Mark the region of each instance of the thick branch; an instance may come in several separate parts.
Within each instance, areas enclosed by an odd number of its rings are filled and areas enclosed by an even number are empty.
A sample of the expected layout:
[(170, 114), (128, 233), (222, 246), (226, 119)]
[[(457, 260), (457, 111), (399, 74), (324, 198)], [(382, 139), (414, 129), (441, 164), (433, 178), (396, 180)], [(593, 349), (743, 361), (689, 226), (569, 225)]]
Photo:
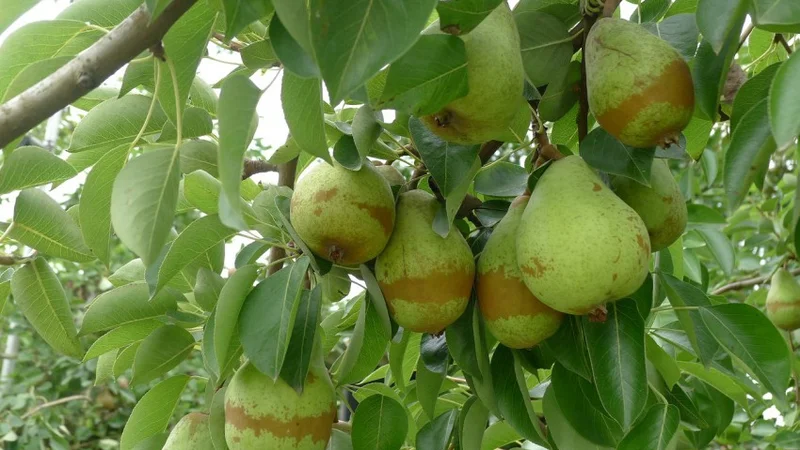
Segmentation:
[(278, 166), (261, 159), (245, 159), (244, 164), (242, 179), (246, 179), (257, 173), (271, 172), (278, 171)]
[(159, 42), (169, 29), (198, 0), (174, 0), (152, 24), (151, 17), (144, 4), (105, 36), (86, 50), (49, 76), (0, 107), (0, 149), (55, 113), (96, 88), (105, 80), (138, 55)]
[[(767, 282), (771, 278), (771, 274), (762, 276), (736, 281), (716, 289), (712, 292), (712, 295), (719, 295), (731, 291), (747, 288)], [(796, 268), (789, 271), (793, 276), (800, 274), (800, 268)]]
[[(293, 188), (297, 170), (298, 158), (296, 158), (284, 164), (278, 165), (278, 171), (279, 177), (278, 184), (281, 186), (285, 186)], [(270, 262), (275, 262), (286, 257), (286, 253), (284, 249), (280, 247), (272, 247), (270, 250), (270, 254), (269, 258)], [(280, 263), (271, 265), (268, 270), (268, 274), (271, 275), (278, 271), (282, 268), (283, 264)]]

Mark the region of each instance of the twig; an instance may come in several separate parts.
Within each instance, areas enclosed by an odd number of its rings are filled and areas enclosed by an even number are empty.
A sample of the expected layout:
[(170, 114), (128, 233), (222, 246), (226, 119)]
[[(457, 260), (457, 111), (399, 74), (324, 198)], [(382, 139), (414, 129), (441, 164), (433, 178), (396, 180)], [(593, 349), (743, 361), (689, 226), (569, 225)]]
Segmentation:
[(776, 34), (774, 40), (776, 42), (781, 44), (789, 55), (792, 55), (793, 51), (792, 47), (790, 46), (783, 35), (784, 34)]
[[(712, 295), (719, 295), (731, 291), (750, 287), (764, 283), (770, 279), (771, 275), (762, 276), (736, 281), (725, 285), (713, 290)], [(789, 271), (793, 276), (800, 274), (800, 268), (796, 268)]]
[(21, 264), (25, 264), (35, 259), (37, 255), (35, 252), (34, 254), (24, 257), (20, 257), (9, 255), (0, 254), (0, 266), (9, 266)]
[(35, 414), (44, 409), (77, 400), (91, 401), (91, 398), (86, 395), (76, 395), (72, 396), (66, 397), (60, 399), (42, 404), (33, 408), (24, 414), (21, 418), (23, 420)]
[[(584, 25), (584, 30), (582, 48), (583, 56), (581, 59), (581, 77), (579, 97), (579, 113), (577, 119), (578, 134), (579, 142), (582, 142), (588, 133), (588, 122), (589, 108), (587, 87), (586, 66), (586, 37), (597, 19), (593, 17), (584, 16), (582, 21)], [(614, 3), (615, 0), (610, 0), (610, 3)]]
[(278, 166), (261, 159), (245, 159), (244, 164), (242, 179), (246, 179), (257, 173), (271, 172), (278, 171)]
[[(231, 40), (225, 48), (227, 48), (232, 51), (236, 52), (240, 52), (245, 46), (245, 45), (237, 41)], [(213, 37), (223, 43), (225, 43), (226, 39), (223, 33), (218, 32), (214, 32)]]
[(482, 165), (486, 164), (491, 158), (498, 149), (502, 147), (503, 142), (497, 141), (488, 141), (481, 146), (479, 153), (479, 157)]
[(618, 7), (622, 0), (606, 0), (604, 6), (602, 15), (607, 18), (612, 17), (615, 11)]
[(174, 0), (156, 20), (151, 22), (150, 14), (144, 4), (110, 32), (58, 70), (0, 107), (0, 148), (4, 147), (23, 134), (71, 103), (89, 93), (131, 60), (160, 41), (170, 28), (198, 0)]
[[(297, 170), (298, 158), (294, 158), (294, 159), (286, 163), (278, 165), (278, 172), (279, 176), (278, 185), (293, 188)], [(272, 265), (268, 268), (268, 275), (272, 275), (281, 269), (283, 265), (276, 262), (286, 257), (286, 252), (282, 247), (273, 246), (270, 250), (269, 260)]]
[(754, 29), (755, 28), (755, 24), (751, 22), (745, 29), (742, 34), (738, 45), (737, 50), (741, 48)]

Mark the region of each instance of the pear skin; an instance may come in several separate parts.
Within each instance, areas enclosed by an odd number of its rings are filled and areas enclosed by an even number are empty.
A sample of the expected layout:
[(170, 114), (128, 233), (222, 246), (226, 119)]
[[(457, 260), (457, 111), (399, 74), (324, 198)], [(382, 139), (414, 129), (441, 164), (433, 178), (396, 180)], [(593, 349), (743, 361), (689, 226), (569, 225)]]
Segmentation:
[(385, 178), (370, 164), (364, 164), (359, 171), (350, 171), (338, 165), (320, 163), (305, 170), (298, 181), (291, 200), (291, 222), (300, 237), (316, 255), (335, 263), (348, 266), (360, 264), (373, 259), (383, 250), (394, 228), (395, 213), (394, 198), (391, 188)]
[(483, 250), (478, 262), (477, 295), (480, 309), (489, 330), (496, 339), (507, 347), (521, 349), (533, 347), (556, 332), (563, 319), (563, 314), (552, 309), (540, 302), (525, 285), (516, 260), (516, 234), (529, 196), (521, 196), (515, 199), (504, 218), (498, 223)]
[(525, 284), (541, 302), (558, 311), (570, 314), (581, 315), (593, 312), (607, 303), (630, 295), (640, 287), (647, 275), (650, 252), (650, 243), (646, 227), (639, 215), (606, 187), (594, 171), (578, 156), (572, 155), (554, 162), (537, 183), (522, 217), (517, 236), (517, 259)]
[[(519, 36), (513, 16), (507, 4), (505, 0), (472, 31), (461, 37), (465, 45), (467, 60), (468, 94), (451, 102), (439, 112), (420, 118), (436, 135), (447, 141), (465, 145), (478, 144), (507, 135), (509, 126), (518, 112), (518, 107), (523, 100), (524, 72), (522, 63)], [(432, 25), (438, 29), (439, 23)]]
[(669, 44), (638, 25), (621, 19), (604, 18), (597, 21), (588, 34), (586, 44), (586, 70), (588, 99), (591, 112), (604, 129), (628, 146), (643, 148), (658, 146), (665, 147), (669, 144), (675, 142), (692, 117), (694, 109), (694, 86), (688, 65), (678, 53)]
[(767, 295), (766, 306), (766, 315), (776, 326), (785, 330), (790, 331), (800, 328), (800, 285), (789, 272), (781, 268), (776, 271), (771, 280), (771, 285)]
[(402, 186), (406, 183), (406, 180), (402, 174), (398, 169), (391, 165), (378, 165), (374, 167), (378, 173), (385, 178), (391, 187)]
[(647, 227), (653, 252), (664, 249), (670, 245), (682, 235), (686, 227), (688, 216), (686, 204), (680, 189), (671, 172), (667, 161), (662, 159), (654, 159), (651, 171), (650, 188), (625, 177), (615, 177), (612, 181), (612, 187), (615, 193), (638, 213)]
[(225, 438), (230, 450), (268, 449), (273, 450), (324, 450), (330, 437), (333, 423), (336, 417), (335, 396), (334, 387), (321, 360), (316, 364), (311, 364), (302, 395), (280, 378), (274, 381), (260, 372), (250, 362), (243, 365), (232, 378), (225, 395)]
[(463, 313), (469, 301), (474, 279), (475, 265), (470, 248), (461, 234), (454, 228), (445, 239), (434, 232), (431, 226), (439, 206), (435, 196), (421, 190), (412, 190), (399, 195), (395, 230), (387, 246), (377, 259), (375, 269), (377, 279), (391, 313), (397, 323), (406, 329), (416, 332), (438, 333), (451, 324)]
[(162, 450), (214, 450), (209, 425), (209, 416), (201, 413), (189, 413), (182, 418), (173, 428)]

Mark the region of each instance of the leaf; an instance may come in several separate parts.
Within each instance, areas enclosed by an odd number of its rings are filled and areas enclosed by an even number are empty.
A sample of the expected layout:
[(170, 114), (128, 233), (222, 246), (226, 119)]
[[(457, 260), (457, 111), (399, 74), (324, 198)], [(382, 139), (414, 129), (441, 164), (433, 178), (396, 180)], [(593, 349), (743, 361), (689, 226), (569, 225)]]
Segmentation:
[(135, 282), (108, 291), (96, 297), (86, 311), (80, 331), (81, 336), (118, 327), (128, 324), (162, 317), (168, 312), (177, 310), (177, 302), (184, 298), (180, 293), (170, 288), (164, 289), (151, 300), (149, 294), (148, 288), (145, 282)]
[(228, 40), (239, 34), (243, 30), (251, 23), (267, 16), (274, 11), (271, 0), (221, 0), (224, 7), (226, 21), (225, 36)]
[(111, 28), (120, 23), (142, 5), (142, 0), (82, 0), (78, 2), (74, 2), (60, 13), (57, 17), (59, 19), (65, 19), (74, 20), (86, 23), (90, 23), (100, 27)]
[[(184, 195), (188, 203), (204, 213), (211, 215), (219, 215), (219, 202), (222, 185), (218, 180), (203, 170), (198, 170), (184, 176)], [(249, 227), (256, 227), (258, 224), (266, 222), (259, 219), (253, 209), (244, 199), (240, 198), (239, 200), (244, 217)]]
[(224, 433), (225, 429), (225, 394), (227, 389), (227, 385), (214, 393), (211, 404), (209, 414), (209, 423), (211, 443), (213, 444), (213, 449), (227, 450), (227, 446)]
[(155, 292), (159, 292), (164, 286), (184, 268), (193, 261), (233, 235), (235, 231), (222, 224), (219, 216), (211, 215), (198, 219), (187, 226), (170, 245), (158, 272), (158, 280)]
[[(195, 138), (212, 134), (213, 130), (213, 120), (210, 114), (206, 110), (196, 107), (189, 106), (183, 111), (183, 120), (182, 124), (183, 130), (181, 136), (182, 140)], [(175, 143), (177, 138), (176, 127), (171, 122), (167, 122), (157, 140), (160, 143)]]
[(498, 161), (483, 167), (476, 176), (474, 182), (475, 191), (481, 194), (498, 197), (513, 197), (521, 195), (525, 192), (527, 185), (528, 173), (521, 166), (503, 161)]
[(479, 450), (487, 424), (489, 416), (489, 411), (480, 401), (477, 396), (472, 395), (464, 404), (459, 415), (457, 432), (461, 450)]
[(191, 353), (195, 343), (194, 337), (187, 330), (175, 325), (164, 325), (154, 331), (142, 341), (136, 353), (133, 365), (133, 376), (130, 384), (146, 384), (164, 374), (175, 367)]
[(718, 107), (722, 89), (727, 78), (727, 74), (738, 47), (739, 39), (739, 32), (743, 24), (744, 16), (731, 29), (721, 50), (716, 53), (709, 42), (702, 41), (696, 55), (692, 69), (692, 77), (694, 82), (695, 92), (696, 110), (702, 119), (716, 121), (718, 114)]
[(389, 351), (389, 363), (391, 374), (396, 386), (401, 392), (405, 392), (408, 386), (407, 385), (416, 367), (419, 356), (419, 346), (421, 338), (420, 334), (402, 330), (399, 340), (396, 338), (390, 342)]
[[(416, 116), (422, 116), (435, 113), (452, 101), (467, 94), (468, 90), (467, 79), (467, 63), (464, 42), (457, 36), (443, 35), (423, 35), (406, 54), (390, 65), (385, 85), (378, 101), (378, 106), (382, 108), (391, 108), (407, 112)], [(426, 60), (425, 64), (418, 63)]]
[(635, 10), (631, 16), (631, 21), (640, 23), (647, 22), (652, 22), (656, 21), (666, 12), (670, 5), (671, 1), (669, 0), (645, 0), (640, 2), (639, 7)]
[(86, 353), (83, 358), (84, 362), (93, 359), (113, 350), (119, 349), (144, 339), (152, 332), (164, 324), (156, 320), (143, 320), (122, 325), (109, 331), (94, 342)]
[(202, 266), (197, 272), (194, 290), (194, 300), (204, 311), (212, 312), (217, 303), (221, 291), (224, 286), (226, 280), (210, 269)]
[(87, 262), (93, 260), (94, 256), (84, 242), (79, 228), (72, 218), (63, 210), (59, 204), (43, 191), (33, 188), (20, 192), (14, 206), (14, 216), (8, 236), (22, 244), (26, 245), (44, 254), (79, 262)]
[(362, 159), (358, 152), (353, 137), (347, 134), (343, 134), (339, 139), (334, 146), (334, 150), (333, 155), (335, 160), (343, 167), (349, 170), (356, 171), (360, 169), (362, 165)]
[(745, 0), (699, 0), (698, 3), (696, 17), (697, 25), (705, 40), (710, 43), (715, 53), (720, 53), (729, 35), (733, 32), (739, 33), (742, 21), (747, 12), (749, 2)]
[(657, 369), (668, 389), (671, 389), (679, 381), (681, 374), (677, 362), (648, 334), (645, 341), (646, 353), (647, 358), (653, 365)]
[(242, 306), (239, 316), (239, 332), (245, 354), (257, 369), (274, 380), (279, 377), (292, 333), (299, 302), (302, 286), (309, 264), (309, 257), (303, 257), (260, 282), (250, 293)]
[(11, 281), (11, 289), (16, 305), (39, 335), (55, 350), (68, 356), (81, 358), (84, 352), (82, 346), (77, 337), (77, 331), (73, 321), (71, 310), (64, 291), (56, 275), (44, 259), (39, 257), (14, 272)]
[(723, 173), (726, 195), (728, 202), (728, 209), (732, 211), (741, 203), (753, 183), (762, 180), (771, 155), (775, 151), (776, 147), (769, 124), (768, 99), (766, 97), (743, 116), (736, 129), (732, 134), (730, 144), (725, 154)]
[(505, 446), (516, 442), (521, 439), (521, 436), (507, 423), (503, 421), (498, 421), (487, 427), (480, 446), (481, 450), (495, 450), (499, 447)]
[(136, 342), (119, 351), (116, 359), (113, 365), (113, 376), (117, 378), (123, 375), (126, 371), (132, 367), (136, 352), (141, 342)]
[(475, 299), (471, 299), (470, 304), (465, 310), (463, 314), (452, 324), (446, 328), (445, 335), (448, 349), (455, 362), (465, 374), (481, 379), (481, 372), (475, 352), (476, 346), (473, 331), (473, 312), (476, 307)]
[(292, 137), (302, 150), (312, 155), (331, 163), (331, 159), (328, 150), (324, 128), (322, 94), (320, 80), (313, 78), (307, 79), (301, 78), (291, 73), (292, 72), (283, 73), (281, 97), (285, 118)]
[(367, 293), (356, 323), (349, 345), (339, 361), (335, 374), (337, 385), (343, 385), (359, 381), (371, 373), (379, 362), (385, 353), (388, 340), (383, 327), (383, 323), (372, 301), (366, 299), (371, 295)]
[(434, 450), (447, 450), (458, 416), (458, 410), (452, 409), (443, 413), (423, 426), (418, 432), (416, 438), (416, 447), (419, 449)]
[(569, 112), (578, 101), (578, 94), (580, 86), (580, 63), (576, 61), (570, 63), (563, 77), (558, 77), (549, 83), (539, 104), (538, 111), (541, 119), (555, 122)]
[(14, 270), (9, 268), (0, 273), (0, 314), (2, 314), (4, 309), (7, 302), (8, 297), (11, 291), (11, 285), (10, 281), (13, 274)]
[(130, 149), (128, 145), (124, 144), (105, 154), (91, 171), (87, 177), (81, 194), (80, 201), (81, 232), (86, 243), (97, 258), (108, 267), (110, 261), (111, 221), (111, 207), (112, 189), (114, 180), (122, 169), (127, 159)]
[(115, 179), (111, 199), (111, 219), (115, 232), (122, 242), (141, 258), (147, 267), (155, 261), (167, 241), (168, 234), (171, 228), (178, 200), (178, 189), (180, 174), (178, 164), (178, 152), (170, 147), (147, 152), (129, 162)]
[(251, 123), (255, 114), (256, 107), (262, 93), (247, 77), (239, 75), (229, 78), (224, 81), (221, 91), (218, 110), (219, 126), (219, 148), (218, 163), (219, 177), (222, 184), (222, 194), (219, 200), (219, 209), (222, 223), (231, 228), (241, 230), (248, 228), (242, 216), (239, 190), (242, 177), (244, 154), (252, 138)]
[(610, 450), (609, 447), (599, 445), (585, 439), (569, 422), (566, 418), (563, 411), (556, 398), (554, 390), (552, 387), (547, 390), (543, 399), (543, 410), (551, 437), (559, 449), (592, 450)]
[(113, 366), (118, 354), (118, 350), (113, 350), (99, 356), (96, 366), (95, 372), (96, 372), (94, 385), (98, 386), (110, 380), (114, 381), (113, 370)]
[(41, 0), (19, 0), (5, 5), (0, 15), (0, 34), (4, 31), (21, 16), (36, 5)]
[(683, 131), (683, 133), (687, 141), (686, 151), (694, 160), (698, 160), (701, 156), (709, 139), (714, 124), (712, 121), (703, 119), (695, 115), (687, 126)]
[(579, 317), (571, 316), (567, 316), (554, 335), (544, 341), (540, 345), (545, 354), (550, 355), (566, 369), (578, 375), (589, 382), (592, 377), (586, 342), (584, 337), (583, 322)]
[(680, 415), (679, 410), (675, 406), (662, 404), (656, 404), (649, 409), (643, 418), (623, 439), (619, 444), (617, 450), (637, 450), (645, 448), (655, 450), (666, 450), (679, 429)]
[(626, 177), (646, 186), (650, 186), (650, 171), (654, 154), (654, 149), (641, 149), (630, 147), (622, 143), (598, 126), (589, 133), (580, 145), (580, 155), (589, 165), (603, 172)]
[(642, 23), (643, 27), (660, 38), (667, 42), (675, 48), (684, 59), (689, 60), (695, 56), (698, 45), (698, 36), (699, 32), (694, 14), (677, 14), (669, 17), (657, 23)]
[(67, 180), (76, 176), (77, 172), (70, 164), (46, 150), (38, 147), (26, 146), (15, 149), (10, 155), (6, 153), (4, 162), (0, 168), (0, 194), (5, 194), (13, 191)]
[(384, 0), (311, 0), (309, 4), (310, 16), (310, 36), (322, 77), (329, 91), (332, 105), (338, 103), (358, 88), (382, 68), (404, 54), (417, 40), (436, 4), (436, 0), (408, 0), (400, 3)]
[[(698, 310), (681, 310), (675, 309), (675, 313), (693, 348), (703, 365), (708, 366), (719, 348), (711, 332), (704, 323)], [(658, 273), (659, 278), (672, 307), (704, 307), (712, 305), (703, 291), (694, 286), (665, 273)]]
[(524, 11), (513, 15), (515, 19), (520, 35), (520, 44), (523, 64), (527, 77), (534, 86), (540, 86), (545, 85), (566, 75), (573, 53), (572, 38), (566, 25), (559, 19), (549, 14), (539, 11)]
[(726, 275), (730, 276), (733, 272), (735, 265), (735, 253), (733, 244), (725, 234), (718, 230), (706, 228), (699, 228), (697, 232), (706, 244), (709, 250), (717, 261), (720, 267)]
[(281, 223), (286, 231), (294, 242), (299, 246), (303, 254), (312, 256), (310, 263), (313, 270), (320, 275), (324, 275), (330, 271), (332, 264), (328, 261), (315, 256), (302, 240), (292, 226), (290, 219), (290, 198), (279, 191), (274, 198), (274, 202)]
[(76, 126), (68, 151), (72, 153), (84, 152), (97, 150), (104, 153), (121, 145), (132, 143), (143, 127), (142, 137), (160, 132), (167, 121), (167, 117), (162, 109), (157, 104), (152, 111), (148, 122), (147, 119), (153, 98), (132, 94), (108, 100), (91, 110)]
[[(320, 74), (314, 58), (305, 49), (286, 28), (279, 17), (280, 12), (280, 6), (277, 14), (273, 15), (268, 30), (270, 42), (276, 55), (289, 72), (303, 78), (319, 78)], [(289, 13), (289, 18), (295, 18), (302, 22), (304, 26), (303, 34), (308, 40), (308, 14), (305, 2), (295, 2), (291, 1), (283, 4), (292, 4), (291, 8), (302, 8), (302, 11), (293, 11)], [(280, 1), (274, 3), (281, 5)]]
[(280, 377), (296, 390), (298, 394), (302, 394), (309, 368), (313, 348), (315, 344), (317, 330), (321, 317), (322, 293), (321, 285), (316, 285), (313, 290), (302, 292), (287, 352), (291, 356), (284, 364), (281, 370)]
[(593, 375), (601, 402), (610, 416), (620, 424), (625, 432), (629, 430), (646, 406), (648, 394), (647, 380), (645, 364), (645, 321), (638, 312), (636, 304), (633, 300), (625, 299), (608, 305), (608, 318), (605, 323), (584, 323), (584, 329)]
[(751, 374), (782, 403), (786, 400), (786, 390), (791, 371), (788, 348), (782, 336), (761, 311), (749, 305), (732, 303), (705, 307), (700, 310), (701, 317), (713, 336), (726, 351), (741, 361)]
[(734, 99), (733, 108), (730, 117), (730, 124), (732, 132), (736, 130), (744, 115), (761, 102), (765, 98), (769, 96), (771, 86), (778, 69), (784, 65), (777, 63), (769, 66), (761, 71), (756, 75), (745, 82), (738, 91)]
[(449, 358), (447, 350), (446, 341), (444, 336), (435, 337), (428, 334), (422, 336), (420, 348), (420, 357), (417, 363), (417, 397), (420, 404), (430, 420), (434, 420), (436, 402), (439, 395), (439, 391), (446, 376)]
[(495, 351), (491, 361), (491, 371), (494, 391), (496, 396), (498, 408), (503, 418), (518, 432), (524, 437), (534, 442), (541, 442), (538, 417), (533, 412), (521, 367), (510, 349), (501, 345)]
[(707, 368), (698, 363), (683, 361), (678, 361), (677, 364), (680, 370), (692, 375), (702, 381), (711, 386), (737, 403), (747, 411), (750, 407), (747, 396), (748, 395), (738, 383), (728, 375), (713, 367)]
[(501, 2), (501, 0), (454, 0), (456, 1), (440, 2), (436, 8), (439, 16), (440, 24), (440, 28), (452, 34), (464, 34), (468, 33), (480, 24)]
[(120, 450), (131, 450), (141, 441), (165, 431), (176, 407), (181, 394), (191, 378), (187, 375), (178, 375), (162, 381), (145, 394), (134, 407), (122, 433), (120, 443)]
[(352, 135), (361, 161), (365, 160), (371, 149), (376, 142), (383, 129), (379, 122), (383, 120), (382, 113), (373, 111), (368, 105), (363, 105), (357, 111), (352, 121)]
[(251, 44), (241, 49), (240, 53), (245, 66), (251, 69), (260, 69), (272, 67), (278, 60), (268, 38)]
[(352, 441), (354, 450), (399, 450), (403, 444), (408, 430), (408, 423), (405, 408), (395, 400), (383, 395), (373, 395), (359, 404), (352, 419)]
[[(800, 77), (800, 57), (793, 55), (780, 66), (771, 85), (769, 96), (769, 116), (774, 138), (777, 143), (778, 149), (785, 149), (794, 143), (800, 133), (800, 109), (796, 103), (787, 100), (798, 95), (797, 81)], [(800, 8), (795, 13), (800, 17)], [(784, 7), (789, 8), (788, 3)]]
[(773, 31), (783, 31), (796, 32), (800, 31), (800, 5), (791, 0), (753, 0), (753, 6), (755, 23), (760, 27)]

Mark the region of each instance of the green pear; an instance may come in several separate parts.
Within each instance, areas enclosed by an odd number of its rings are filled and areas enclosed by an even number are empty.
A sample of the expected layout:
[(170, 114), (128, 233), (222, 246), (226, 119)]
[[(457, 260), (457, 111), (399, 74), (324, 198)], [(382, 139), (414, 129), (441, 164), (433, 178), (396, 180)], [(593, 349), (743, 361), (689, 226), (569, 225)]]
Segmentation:
[(392, 188), (397, 187), (401, 187), (406, 184), (406, 179), (398, 169), (391, 165), (376, 165), (375, 168), (387, 181)]
[(639, 215), (606, 187), (594, 171), (578, 156), (568, 156), (553, 163), (537, 183), (522, 217), (517, 236), (517, 259), (525, 284), (540, 301), (558, 311), (578, 315), (601, 311), (604, 304), (628, 296), (639, 288), (647, 275), (650, 252), (650, 244), (646, 227)]
[(421, 190), (412, 190), (399, 195), (395, 230), (387, 246), (377, 259), (375, 269), (377, 279), (395, 321), (406, 329), (417, 332), (437, 333), (455, 321), (464, 311), (468, 303), (474, 279), (475, 267), (472, 252), (462, 235), (455, 228), (444, 238), (434, 232), (431, 226), (440, 204), (434, 196)]
[(612, 181), (612, 188), (619, 197), (636, 211), (643, 220), (648, 231), (653, 252), (666, 248), (682, 235), (686, 227), (688, 212), (682, 193), (671, 172), (667, 161), (662, 159), (653, 159), (651, 171), (650, 188), (625, 177), (615, 177)]
[(300, 237), (316, 255), (335, 263), (348, 266), (360, 264), (373, 259), (383, 250), (393, 231), (395, 216), (394, 196), (388, 183), (372, 164), (364, 164), (359, 171), (351, 171), (340, 166), (321, 163), (307, 168), (298, 180), (291, 201), (291, 222)]
[(250, 362), (243, 365), (232, 378), (225, 395), (225, 438), (230, 450), (268, 449), (273, 450), (324, 450), (330, 437), (333, 423), (336, 417), (335, 394), (334, 388), (320, 355), (317, 362), (312, 362), (301, 394), (280, 378), (274, 381), (259, 371)]
[(657, 146), (665, 147), (669, 144), (676, 142), (681, 132), (690, 121), (694, 111), (694, 87), (689, 67), (677, 51), (667, 43), (641, 26), (621, 19), (602, 18), (592, 27), (587, 37), (585, 53), (588, 100), (591, 112), (602, 127), (626, 145), (643, 148)]
[(800, 285), (789, 272), (782, 268), (776, 271), (771, 280), (771, 285), (767, 295), (766, 306), (766, 313), (768, 317), (776, 326), (785, 330), (790, 331), (800, 328)]
[[(437, 113), (423, 117), (422, 121), (436, 134), (447, 141), (467, 145), (485, 142), (508, 134), (508, 129), (524, 100), (522, 96), (524, 85), (524, 70), (522, 64), (519, 35), (513, 16), (507, 4), (505, 0), (474, 29), (461, 37), (465, 45), (467, 60), (468, 94), (451, 102)], [(438, 29), (440, 23), (436, 22), (430, 27)]]
[(163, 450), (214, 450), (211, 438), (211, 434), (209, 426), (209, 416), (201, 413), (190, 413), (181, 418), (172, 430), (167, 440), (164, 445)]
[(563, 314), (554, 310), (540, 302), (525, 285), (516, 260), (517, 231), (529, 196), (519, 196), (511, 205), (506, 215), (496, 226), (485, 246), (478, 261), (477, 294), (480, 309), (489, 330), (496, 339), (507, 347), (520, 349), (533, 347), (556, 332), (563, 319)]

